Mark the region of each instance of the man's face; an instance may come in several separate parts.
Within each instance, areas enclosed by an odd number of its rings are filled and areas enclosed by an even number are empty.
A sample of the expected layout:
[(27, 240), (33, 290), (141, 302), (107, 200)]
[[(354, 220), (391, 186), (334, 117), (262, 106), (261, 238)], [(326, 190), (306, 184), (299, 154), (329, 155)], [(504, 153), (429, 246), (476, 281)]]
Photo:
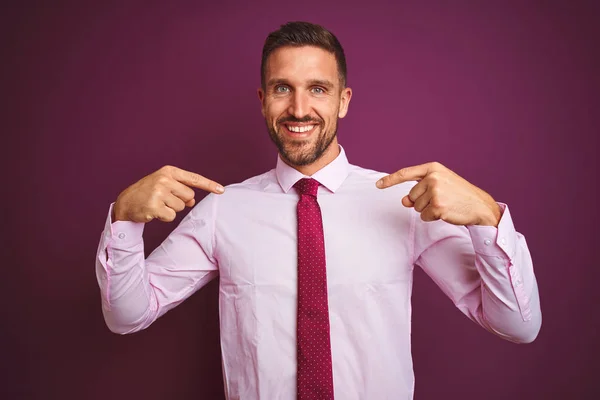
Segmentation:
[(266, 63), (265, 88), (258, 91), (262, 106), (262, 112), (265, 118), (270, 137), (277, 146), (281, 156), (289, 165), (302, 166), (311, 164), (318, 160), (332, 143), (336, 143), (337, 119), (345, 117), (351, 95), (350, 88), (341, 88), (335, 55), (319, 48), (310, 46), (301, 47), (282, 47), (272, 52)]

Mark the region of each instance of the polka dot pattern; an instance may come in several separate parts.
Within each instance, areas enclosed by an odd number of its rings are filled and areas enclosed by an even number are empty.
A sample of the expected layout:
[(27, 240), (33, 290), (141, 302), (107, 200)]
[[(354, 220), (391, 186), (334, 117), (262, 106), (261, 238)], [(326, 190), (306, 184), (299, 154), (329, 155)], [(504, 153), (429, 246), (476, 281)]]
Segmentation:
[(298, 229), (298, 304), (297, 329), (297, 400), (330, 400), (334, 398), (333, 393), (332, 363), (331, 354), (325, 255), (324, 240), (321, 211), (317, 199), (317, 192), (319, 184), (315, 179), (303, 178), (294, 185), (301, 196), (297, 205)]

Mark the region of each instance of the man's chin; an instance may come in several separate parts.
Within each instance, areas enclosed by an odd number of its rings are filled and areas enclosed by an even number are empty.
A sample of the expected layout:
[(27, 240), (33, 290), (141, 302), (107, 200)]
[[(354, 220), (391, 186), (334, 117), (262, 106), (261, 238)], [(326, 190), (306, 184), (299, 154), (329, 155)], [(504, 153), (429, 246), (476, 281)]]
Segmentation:
[(308, 165), (314, 162), (314, 157), (315, 158), (313, 153), (308, 153), (297, 150), (299, 149), (289, 151), (285, 148), (281, 155), (284, 160), (289, 164), (293, 166), (303, 166)]
[(296, 154), (308, 154), (314, 151), (315, 144), (312, 138), (299, 139), (295, 139), (287, 137), (280, 137), (279, 142), (281, 146), (280, 149), (284, 151), (287, 154), (293, 155)]

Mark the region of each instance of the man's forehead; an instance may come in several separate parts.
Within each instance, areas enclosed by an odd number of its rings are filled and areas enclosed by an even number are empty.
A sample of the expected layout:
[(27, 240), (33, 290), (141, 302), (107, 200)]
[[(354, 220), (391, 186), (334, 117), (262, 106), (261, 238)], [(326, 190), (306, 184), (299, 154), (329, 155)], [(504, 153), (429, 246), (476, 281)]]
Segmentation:
[[(266, 64), (266, 70), (267, 76), (272, 75), (269, 79), (276, 76), (280, 79), (300, 78), (301, 75), (302, 80), (311, 80), (331, 78), (337, 76), (337, 63), (333, 54), (323, 49), (312, 46), (301, 46), (295, 47), (289, 46), (285, 46), (274, 51), (269, 57)], [(326, 75), (331, 75), (331, 77), (326, 77)]]

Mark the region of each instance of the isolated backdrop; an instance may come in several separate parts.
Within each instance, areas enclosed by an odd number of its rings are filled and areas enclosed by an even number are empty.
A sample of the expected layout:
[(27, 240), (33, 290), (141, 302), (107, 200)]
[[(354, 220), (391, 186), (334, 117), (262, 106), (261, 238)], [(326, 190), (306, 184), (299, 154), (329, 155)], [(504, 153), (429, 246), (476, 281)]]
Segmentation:
[[(439, 161), (509, 205), (518, 231), (527, 236), (540, 288), (544, 322), (538, 339), (531, 345), (515, 345), (488, 334), (464, 317), (421, 270), (416, 271), (414, 292), (413, 349), (416, 378), (416, 399), (591, 399), (600, 396), (594, 369), (598, 361), (599, 300), (597, 162), (599, 116), (598, 8), (579, 2), (453, 2), (319, 1), (300, 2), (101, 1), (5, 2), (0, 13), (2, 124), (2, 234), (0, 396), (5, 399), (222, 399), (216, 280), (146, 330), (130, 336), (112, 335), (104, 325), (94, 270), (95, 253), (108, 208), (123, 188), (165, 164), (178, 165), (229, 185), (274, 167), (277, 154), (266, 133), (257, 98), (261, 46), (267, 34), (289, 20), (307, 20), (325, 25), (338, 36), (346, 50), (353, 97), (347, 118), (340, 123), (339, 138), (353, 164), (388, 172), (432, 160)], [(176, 225), (154, 222), (145, 227), (146, 251), (156, 247)]]

